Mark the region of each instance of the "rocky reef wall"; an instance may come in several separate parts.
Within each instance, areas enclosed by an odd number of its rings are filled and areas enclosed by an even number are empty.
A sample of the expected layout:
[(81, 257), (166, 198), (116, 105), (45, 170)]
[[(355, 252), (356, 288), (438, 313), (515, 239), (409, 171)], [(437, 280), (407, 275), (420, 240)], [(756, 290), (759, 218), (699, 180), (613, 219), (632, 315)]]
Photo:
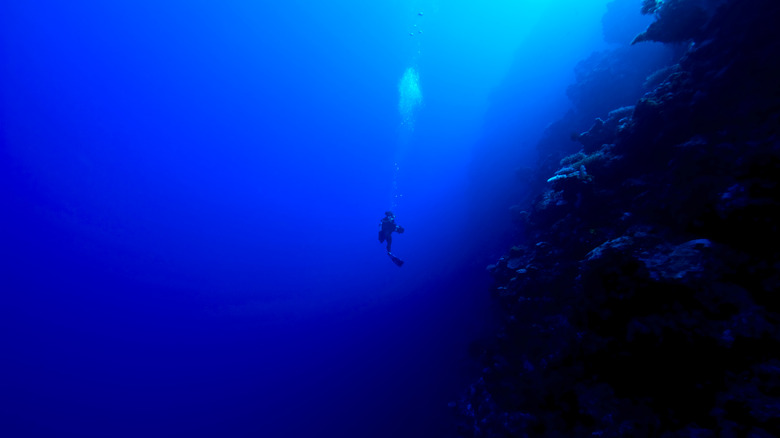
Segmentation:
[[(780, 436), (780, 178), (780, 2), (772, 0), (645, 0), (639, 7), (656, 20), (628, 47), (584, 61), (569, 94), (578, 110), (551, 126), (539, 145), (540, 159), (535, 171), (538, 195), (532, 202), (512, 208), (521, 237), (489, 270), (496, 280), (492, 293), (503, 309), (504, 327), (481, 352), (482, 373), (455, 405), (462, 437), (653, 437)], [(674, 56), (668, 65), (641, 66), (630, 51), (648, 41), (668, 43)], [(627, 71), (611, 96), (589, 93), (589, 84), (609, 78), (610, 71)], [(588, 126), (575, 135), (566, 132), (586, 122)]]

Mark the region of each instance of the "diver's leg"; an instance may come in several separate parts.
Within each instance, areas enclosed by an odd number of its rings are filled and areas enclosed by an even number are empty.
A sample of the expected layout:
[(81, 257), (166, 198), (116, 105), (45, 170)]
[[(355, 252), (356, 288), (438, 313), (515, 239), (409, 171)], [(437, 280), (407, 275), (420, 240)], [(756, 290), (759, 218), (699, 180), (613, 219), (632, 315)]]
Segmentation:
[(390, 233), (388, 233), (387, 237), (386, 235), (387, 247), (387, 252), (390, 253), (391, 249), (392, 238), (392, 234)]

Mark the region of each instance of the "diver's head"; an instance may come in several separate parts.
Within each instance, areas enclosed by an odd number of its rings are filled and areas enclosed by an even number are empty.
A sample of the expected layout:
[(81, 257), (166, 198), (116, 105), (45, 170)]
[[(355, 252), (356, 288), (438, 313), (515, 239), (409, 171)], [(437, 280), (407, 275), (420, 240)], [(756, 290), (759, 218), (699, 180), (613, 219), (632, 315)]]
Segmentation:
[(393, 217), (394, 215), (392, 211), (386, 211), (385, 213), (386, 217)]

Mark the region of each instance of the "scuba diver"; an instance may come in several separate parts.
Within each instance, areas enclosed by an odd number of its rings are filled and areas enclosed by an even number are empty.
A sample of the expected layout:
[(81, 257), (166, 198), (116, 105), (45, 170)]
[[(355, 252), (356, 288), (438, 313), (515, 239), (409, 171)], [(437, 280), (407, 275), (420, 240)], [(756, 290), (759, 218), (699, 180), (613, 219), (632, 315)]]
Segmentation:
[(388, 255), (395, 264), (399, 267), (403, 265), (404, 261), (395, 256), (391, 252), (392, 236), (392, 232), (403, 233), (405, 228), (398, 226), (395, 222), (395, 217), (392, 211), (386, 211), (385, 216), (381, 221), (379, 225), (380, 229), (378, 234), (379, 242), (381, 243), (385, 241), (387, 242), (386, 246)]

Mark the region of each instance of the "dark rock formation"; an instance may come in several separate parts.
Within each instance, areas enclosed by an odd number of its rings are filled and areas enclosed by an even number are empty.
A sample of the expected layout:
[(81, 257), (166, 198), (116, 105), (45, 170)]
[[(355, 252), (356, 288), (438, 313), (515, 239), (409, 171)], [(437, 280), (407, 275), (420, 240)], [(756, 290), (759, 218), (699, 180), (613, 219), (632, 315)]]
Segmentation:
[[(612, 112), (618, 108), (634, 105), (641, 96), (652, 89), (647, 87), (648, 79), (659, 72), (669, 70), (674, 59), (675, 51), (659, 45), (648, 45), (633, 47), (626, 46), (595, 53), (578, 64), (575, 70), (576, 82), (567, 89), (567, 93), (574, 107), (566, 116), (548, 127), (537, 145), (540, 157), (540, 161), (536, 171), (538, 183), (544, 183), (557, 168), (561, 159), (579, 150), (580, 144), (585, 138), (578, 134), (588, 129), (596, 118), (605, 118), (611, 123)], [(599, 149), (602, 144), (596, 144), (592, 148)]]
[(671, 43), (697, 39), (704, 35), (705, 26), (712, 16), (717, 5), (723, 1), (719, 0), (666, 0), (660, 1), (650, 0), (643, 3), (642, 14), (655, 14), (657, 20), (650, 24), (646, 30), (634, 38), (632, 44), (645, 41), (653, 41)]
[[(545, 189), (528, 208), (514, 212), (524, 235), (490, 270), (496, 281), (493, 294), (505, 312), (505, 321), (494, 342), (480, 351), (484, 366), (481, 376), (457, 404), (463, 437), (653, 437), (780, 436), (780, 250), (780, 48), (780, 2), (770, 0), (712, 2), (693, 0), (666, 0), (663, 4), (647, 1), (644, 6), (659, 17), (643, 38), (690, 43), (678, 63), (662, 70), (652, 81), (642, 81), (653, 88), (633, 102), (621, 102), (572, 137), (550, 136), (541, 142), (556, 153), (542, 154), (539, 173), (547, 178)], [(575, 127), (577, 116), (569, 114), (562, 125)], [(583, 97), (580, 107), (588, 107), (590, 97)], [(572, 139), (579, 143), (581, 151), (572, 150)], [(550, 165), (557, 154), (557, 170)]]
[(636, 35), (648, 26), (653, 19), (646, 14), (641, 14), (638, 8), (636, 0), (615, 0), (607, 4), (607, 11), (602, 20), (602, 25), (604, 41), (613, 44), (627, 45), (634, 39)]

